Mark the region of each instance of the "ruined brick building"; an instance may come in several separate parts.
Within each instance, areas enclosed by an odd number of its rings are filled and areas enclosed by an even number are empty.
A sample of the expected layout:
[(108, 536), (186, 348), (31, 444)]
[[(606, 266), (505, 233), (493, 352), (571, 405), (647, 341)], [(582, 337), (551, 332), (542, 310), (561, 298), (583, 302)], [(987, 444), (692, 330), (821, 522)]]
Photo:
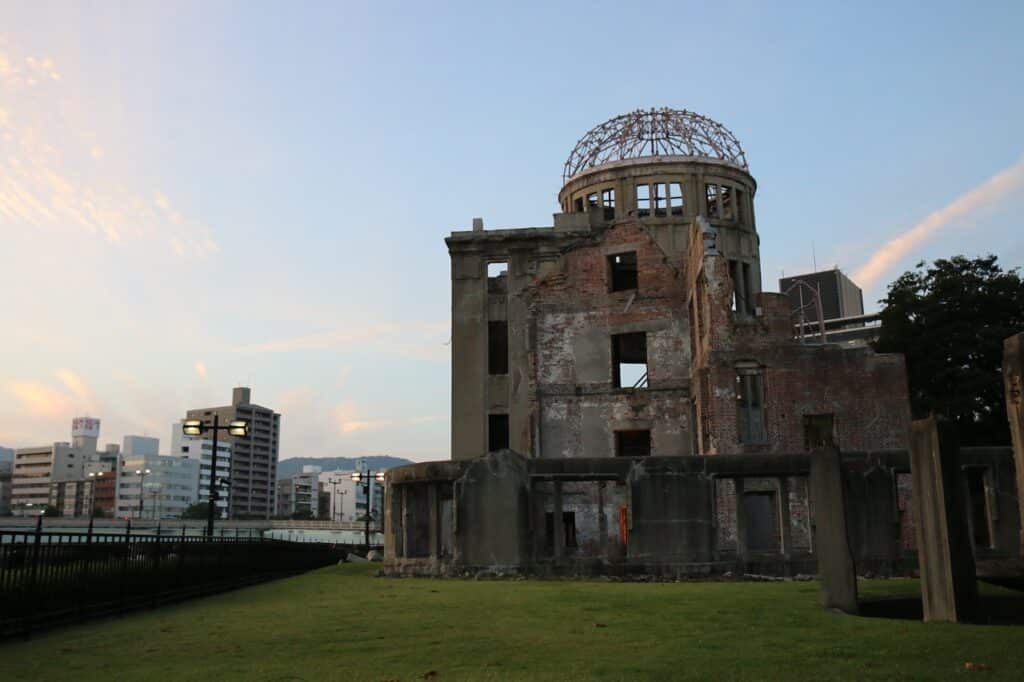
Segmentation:
[[(886, 498), (884, 508), (871, 508), (863, 520), (863, 552), (891, 567), (899, 563), (909, 521), (900, 513), (898, 452), (906, 448), (910, 417), (903, 357), (797, 339), (787, 297), (762, 291), (755, 199), (757, 185), (738, 140), (720, 124), (692, 112), (666, 109), (628, 113), (594, 128), (571, 150), (552, 227), (485, 230), (482, 220), (448, 237), (452, 283), (452, 461), (413, 465), (390, 472), (385, 558), (388, 571), (442, 573), (483, 566), (522, 570), (714, 572), (761, 558), (771, 570), (790, 571), (814, 564), (805, 466), (798, 454), (824, 445), (862, 454), (859, 466), (868, 476), (883, 472), (867, 494)], [(884, 532), (870, 529), (876, 514), (887, 514)]]

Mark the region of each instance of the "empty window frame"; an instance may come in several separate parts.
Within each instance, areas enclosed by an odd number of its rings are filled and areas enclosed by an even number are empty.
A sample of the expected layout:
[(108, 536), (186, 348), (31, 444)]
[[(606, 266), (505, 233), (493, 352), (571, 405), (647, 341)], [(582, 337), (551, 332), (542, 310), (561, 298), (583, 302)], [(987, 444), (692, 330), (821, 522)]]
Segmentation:
[(587, 195), (586, 202), (588, 207), (595, 207), (599, 205), (598, 196), (599, 196), (597, 192), (593, 192)]
[(653, 192), (654, 215), (658, 217), (665, 217), (667, 214), (668, 192), (666, 183), (656, 183), (651, 185)]
[(507, 293), (508, 262), (491, 262), (487, 264), (488, 290), (491, 293)]
[(488, 451), (491, 452), (509, 448), (509, 414), (488, 414)]
[(503, 375), (508, 374), (508, 323), (504, 320), (493, 320), (488, 322), (488, 374), (493, 375)]
[(738, 434), (740, 443), (755, 444), (761, 444), (767, 441), (765, 414), (764, 374), (762, 368), (756, 365), (742, 365), (736, 368), (736, 387)]
[(683, 215), (684, 201), (682, 186), (682, 184), (677, 182), (673, 183), (669, 183), (669, 210), (672, 215)]
[(631, 388), (635, 389), (646, 388), (648, 384), (646, 333), (642, 332), (629, 333), (612, 335), (612, 379), (614, 388)]
[(623, 430), (621, 431), (615, 431), (615, 456), (622, 457), (643, 457), (650, 456), (651, 452), (651, 435), (649, 430)]
[(610, 291), (621, 291), (634, 290), (638, 288), (638, 268), (636, 252), (628, 252), (608, 256), (609, 269)]
[(574, 200), (574, 204), (575, 212), (583, 212), (584, 209), (583, 198), (579, 197)]
[(601, 191), (601, 201), (604, 208), (604, 214), (606, 219), (610, 219), (614, 218), (615, 212), (615, 188), (607, 188)]
[(736, 216), (737, 222), (744, 223), (745, 221), (745, 207), (744, 203), (745, 199), (744, 193), (738, 189), (734, 189), (735, 196)]
[(719, 187), (719, 196), (721, 208), (721, 218), (724, 220), (734, 221), (736, 216), (735, 209), (735, 193), (732, 187), (723, 185)]
[(707, 219), (718, 219), (720, 216), (719, 201), (719, 186), (716, 184), (706, 184)]
[(651, 208), (651, 203), (650, 186), (646, 184), (638, 184), (635, 189), (636, 195), (637, 217), (644, 217), (650, 216)]

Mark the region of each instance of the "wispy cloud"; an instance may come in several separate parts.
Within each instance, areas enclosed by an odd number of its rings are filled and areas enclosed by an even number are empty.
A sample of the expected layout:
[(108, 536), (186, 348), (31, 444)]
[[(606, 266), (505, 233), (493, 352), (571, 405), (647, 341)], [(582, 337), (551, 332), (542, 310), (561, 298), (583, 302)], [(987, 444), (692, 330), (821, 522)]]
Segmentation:
[(68, 416), (72, 408), (72, 402), (65, 393), (44, 384), (25, 381), (27, 382), (12, 382), (6, 386), (6, 390), (18, 403), (23, 413), (31, 417), (59, 418)]
[(205, 257), (220, 251), (205, 225), (182, 214), (162, 193), (145, 190), (102, 163), (109, 155), (109, 148), (95, 131), (83, 130), (82, 122), (72, 116), (80, 103), (75, 97), (76, 87), (64, 80), (55, 62), (49, 57), (22, 56), (6, 42), (0, 42), (0, 219), (47, 231), (60, 233), (69, 231), (99, 236), (109, 243), (146, 242), (160, 245), (180, 257)]
[(238, 352), (261, 353), (282, 353), (350, 348), (356, 345), (371, 347), (373, 351), (417, 357), (433, 360), (442, 359), (447, 356), (449, 349), (444, 343), (449, 329), (449, 322), (436, 322), (385, 323), (354, 327), (338, 328), (311, 334), (267, 341), (237, 348)]
[(987, 206), (996, 204), (1024, 189), (1024, 158), (973, 189), (960, 196), (944, 207), (932, 213), (914, 226), (888, 242), (874, 253), (865, 264), (854, 273), (853, 278), (861, 287), (867, 289), (872, 287), (902, 259), (923, 243), (929, 240), (941, 229)]
[(208, 377), (208, 371), (206, 365), (201, 361), (197, 361), (195, 364), (195, 370), (198, 376), (205, 381)]

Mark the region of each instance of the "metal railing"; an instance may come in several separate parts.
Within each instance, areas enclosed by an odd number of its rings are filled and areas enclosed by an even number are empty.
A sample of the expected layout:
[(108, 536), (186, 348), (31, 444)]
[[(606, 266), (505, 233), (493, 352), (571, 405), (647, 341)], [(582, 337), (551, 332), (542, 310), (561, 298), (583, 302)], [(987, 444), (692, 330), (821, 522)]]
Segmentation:
[(146, 535), (131, 534), (130, 526), (122, 533), (69, 532), (45, 533), (40, 522), (31, 532), (4, 532), (0, 538), (0, 639), (20, 635), (29, 636), (34, 631), (100, 616), (114, 615), (266, 581), (337, 563), (351, 548), (327, 543), (292, 543), (261, 538)]

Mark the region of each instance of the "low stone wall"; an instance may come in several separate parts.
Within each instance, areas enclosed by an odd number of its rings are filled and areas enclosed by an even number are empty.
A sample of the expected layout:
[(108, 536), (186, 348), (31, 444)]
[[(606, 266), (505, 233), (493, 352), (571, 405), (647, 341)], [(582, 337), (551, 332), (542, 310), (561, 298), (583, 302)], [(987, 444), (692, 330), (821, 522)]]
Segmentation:
[[(450, 576), (468, 574), (713, 576), (728, 573), (791, 576), (816, 572), (814, 529), (817, 507), (843, 503), (837, 499), (811, 499), (807, 483), (811, 456), (805, 453), (629, 458), (528, 459), (509, 450), (468, 461), (423, 463), (390, 470), (386, 488), (384, 571), (389, 574)], [(917, 562), (908, 453), (901, 451), (842, 453), (842, 483), (845, 496), (849, 544), (860, 574), (910, 574)], [(979, 558), (1014, 557), (1020, 552), (1012, 451), (1008, 448), (961, 449), (965, 488), (976, 495), (967, 512), (977, 526), (975, 552)]]

